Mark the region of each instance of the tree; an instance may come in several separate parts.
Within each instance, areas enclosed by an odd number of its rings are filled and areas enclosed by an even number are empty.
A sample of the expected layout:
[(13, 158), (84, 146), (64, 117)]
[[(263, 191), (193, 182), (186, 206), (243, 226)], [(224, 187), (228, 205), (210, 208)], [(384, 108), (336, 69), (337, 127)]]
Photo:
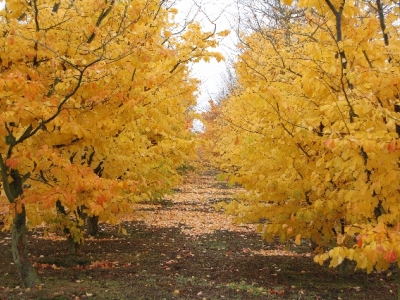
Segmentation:
[(0, 121), (0, 166), (2, 187), (11, 205), (8, 221), (12, 231), (12, 249), (13, 257), (25, 287), (36, 286), (38, 279), (26, 253), (26, 219), (33, 226), (44, 222), (49, 229), (62, 228), (72, 242), (81, 242), (83, 238), (82, 226), (85, 216), (97, 217), (104, 221), (117, 222), (117, 213), (130, 209), (129, 203), (164, 192), (178, 182), (177, 168), (194, 153), (191, 140), (193, 136), (186, 127), (194, 99), (197, 81), (188, 77), (189, 64), (210, 57), (222, 58), (219, 54), (207, 50), (217, 45), (215, 32), (202, 32), (200, 25), (194, 22), (177, 29), (173, 19), (177, 11), (166, 1), (96, 1), (11, 1), (5, 1), (5, 8), (1, 11), (0, 98)]
[[(227, 173), (223, 178), (243, 185), (248, 191), (240, 201), (222, 205), (230, 213), (237, 215), (238, 221), (260, 223), (259, 229), (267, 240), (279, 235), (283, 242), (293, 238), (298, 243), (302, 237), (311, 239), (316, 247), (316, 262), (322, 263), (330, 258), (330, 266), (336, 267), (346, 259), (357, 261), (357, 267), (369, 271), (387, 269), (392, 262), (399, 262), (400, 246), (398, 198), (400, 117), (399, 100), (399, 65), (398, 6), (392, 1), (300, 1), (287, 9), (301, 11), (303, 17), (286, 19), (285, 26), (272, 26), (258, 19), (264, 16), (260, 10), (246, 16), (255, 24), (247, 35), (241, 33), (240, 54), (235, 69), (238, 79), (237, 90), (222, 102), (221, 113), (217, 121), (214, 163)], [(253, 1), (268, 6), (266, 1)], [(289, 6), (292, 1), (283, 1)]]

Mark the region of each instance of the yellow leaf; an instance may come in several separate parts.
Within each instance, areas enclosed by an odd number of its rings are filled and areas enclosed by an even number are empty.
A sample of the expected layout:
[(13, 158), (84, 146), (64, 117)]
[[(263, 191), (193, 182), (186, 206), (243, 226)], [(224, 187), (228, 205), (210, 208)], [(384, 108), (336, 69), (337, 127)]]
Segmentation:
[(172, 32), (170, 31), (164, 31), (164, 36), (165, 38), (169, 38), (172, 34)]
[(322, 266), (325, 260), (327, 260), (329, 258), (329, 254), (327, 253), (322, 253), (324, 254), (317, 255), (314, 257), (314, 261)]
[(301, 234), (297, 234), (295, 239), (295, 243), (296, 245), (300, 245), (301, 243)]
[(226, 30), (216, 33), (220, 36), (224, 37), (230, 34), (230, 30)]

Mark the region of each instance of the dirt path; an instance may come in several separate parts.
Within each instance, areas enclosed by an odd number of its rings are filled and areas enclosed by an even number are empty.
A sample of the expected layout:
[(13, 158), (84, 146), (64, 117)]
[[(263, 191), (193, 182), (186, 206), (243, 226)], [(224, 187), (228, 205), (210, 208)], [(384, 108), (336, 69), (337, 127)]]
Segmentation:
[(207, 171), (201, 174), (193, 173), (189, 174), (185, 179), (183, 185), (176, 189), (174, 193), (170, 195), (166, 195), (161, 201), (156, 201), (152, 204), (138, 204), (133, 207), (136, 212), (132, 217), (132, 220), (143, 222), (147, 225), (162, 228), (171, 227), (180, 228), (182, 233), (195, 237), (204, 234), (212, 234), (217, 230), (221, 230), (239, 232), (254, 232), (256, 228), (252, 225), (238, 225), (233, 222), (233, 218), (224, 214), (223, 212), (216, 212), (214, 208), (215, 204), (221, 201), (231, 201), (234, 194), (240, 191), (238, 188), (231, 188), (227, 184), (219, 182), (215, 179), (216, 171)]

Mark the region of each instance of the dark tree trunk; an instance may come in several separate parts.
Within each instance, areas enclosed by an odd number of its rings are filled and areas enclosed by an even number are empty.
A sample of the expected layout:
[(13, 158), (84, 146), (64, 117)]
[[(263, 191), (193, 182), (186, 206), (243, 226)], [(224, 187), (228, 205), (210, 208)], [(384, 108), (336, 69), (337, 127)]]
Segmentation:
[(22, 206), (22, 210), (19, 214), (15, 209), (15, 216), (13, 221), (12, 232), (12, 253), (15, 264), (18, 270), (25, 288), (29, 288), (34, 287), (39, 284), (39, 280), (37, 276), (36, 271), (33, 266), (27, 254), (26, 229), (26, 215), (25, 208), (26, 207)]
[(350, 260), (346, 258), (343, 261), (340, 265), (337, 266), (338, 270), (338, 273), (341, 278), (347, 278), (353, 275), (354, 273), (354, 263)]
[(87, 231), (89, 235), (93, 236), (97, 235), (98, 231), (99, 231), (98, 227), (98, 223), (99, 217), (97, 216), (88, 216), (86, 220), (87, 224)]
[[(72, 255), (79, 255), (80, 253), (80, 243), (76, 242), (73, 237), (69, 228), (65, 227), (64, 227), (63, 231), (66, 237), (67, 237), (67, 241), (69, 248), (70, 251)], [(68, 218), (68, 215), (65, 209), (60, 200), (57, 200), (56, 204), (56, 208), (59, 214), (60, 213), (64, 218)]]
[(73, 255), (77, 256), (81, 254), (81, 245), (80, 243), (75, 241), (73, 237), (67, 236), (67, 242), (69, 246), (70, 253)]

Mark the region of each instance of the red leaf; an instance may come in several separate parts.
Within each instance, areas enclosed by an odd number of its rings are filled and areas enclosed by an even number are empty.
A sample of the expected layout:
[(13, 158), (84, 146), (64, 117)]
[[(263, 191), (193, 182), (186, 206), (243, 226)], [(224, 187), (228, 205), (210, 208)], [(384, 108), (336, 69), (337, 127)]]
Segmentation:
[(359, 247), (361, 248), (363, 244), (362, 237), (361, 235), (358, 235), (356, 238), (358, 246)]

